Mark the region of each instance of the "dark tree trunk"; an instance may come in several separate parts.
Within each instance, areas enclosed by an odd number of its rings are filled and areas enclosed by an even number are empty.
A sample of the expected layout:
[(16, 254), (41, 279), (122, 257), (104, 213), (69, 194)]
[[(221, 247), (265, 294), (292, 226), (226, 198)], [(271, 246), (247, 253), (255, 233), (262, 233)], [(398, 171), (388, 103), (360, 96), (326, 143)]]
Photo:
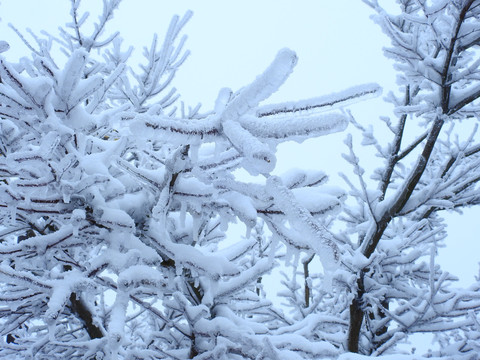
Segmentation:
[(70, 296), (70, 299), (72, 311), (75, 314), (80, 318), (83, 323), (86, 330), (91, 339), (101, 338), (104, 336), (100, 328), (93, 323), (93, 318), (91, 313), (82, 300), (78, 298), (76, 293), (72, 293)]
[(355, 297), (350, 305), (350, 316), (349, 329), (347, 341), (347, 349), (349, 352), (358, 353), (359, 349), (360, 332), (362, 325), (364, 316), (363, 301), (363, 296), (365, 292), (364, 285), (364, 272), (362, 271), (359, 278), (357, 280), (358, 291)]

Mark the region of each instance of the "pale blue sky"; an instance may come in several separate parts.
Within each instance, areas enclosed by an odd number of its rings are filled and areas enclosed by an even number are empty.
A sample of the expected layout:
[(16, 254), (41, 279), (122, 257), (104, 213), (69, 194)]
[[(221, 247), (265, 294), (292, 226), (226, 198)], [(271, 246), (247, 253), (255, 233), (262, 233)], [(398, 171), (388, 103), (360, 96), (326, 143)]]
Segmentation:
[[(383, 58), (381, 47), (387, 43), (386, 38), (369, 18), (371, 10), (359, 0), (305, 0), (301, 1), (273, 0), (254, 1), (192, 0), (160, 1), (148, 0), (123, 0), (110, 27), (111, 31), (120, 29), (126, 45), (135, 45), (137, 55), (141, 54), (142, 47), (150, 45), (153, 33), (157, 32), (161, 38), (166, 30), (171, 17), (175, 14), (183, 15), (190, 8), (195, 14), (183, 31), (189, 36), (187, 46), (193, 54), (178, 75), (176, 85), (188, 103), (202, 102), (207, 109), (211, 106), (220, 88), (227, 86), (235, 90), (244, 85), (262, 71), (282, 47), (289, 47), (298, 53), (299, 61), (295, 72), (279, 93), (274, 96), (275, 100), (311, 97), (365, 82), (384, 82), (393, 86), (391, 72), (391, 65)], [(25, 49), (6, 24), (11, 22), (20, 30), (30, 27), (35, 31), (44, 29), (56, 35), (58, 25), (69, 20), (69, 0), (3, 0), (0, 4), (0, 30), (6, 40), (11, 40), (12, 49), (7, 56), (20, 55)], [(101, 0), (83, 0), (83, 8), (93, 13), (100, 8)]]

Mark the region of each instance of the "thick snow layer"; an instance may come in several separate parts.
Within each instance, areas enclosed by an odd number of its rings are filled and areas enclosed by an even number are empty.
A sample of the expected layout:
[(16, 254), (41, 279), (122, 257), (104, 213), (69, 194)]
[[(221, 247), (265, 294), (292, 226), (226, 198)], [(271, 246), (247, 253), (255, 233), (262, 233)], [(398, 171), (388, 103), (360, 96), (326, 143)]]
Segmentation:
[(326, 174), (322, 171), (316, 170), (307, 170), (301, 169), (293, 168), (288, 171), (280, 175), (282, 182), (286, 187), (290, 189), (305, 186), (316, 186), (324, 184), (328, 178)]
[(340, 252), (339, 248), (333, 240), (331, 236), (322, 225), (317, 222), (307, 210), (298, 201), (290, 190), (283, 185), (280, 178), (275, 176), (270, 176), (267, 180), (267, 190), (274, 198), (277, 205), (282, 209), (290, 223), (302, 234), (310, 249), (314, 249), (319, 256), (325, 270), (333, 270), (337, 268)]
[(133, 231), (135, 228), (135, 224), (133, 219), (125, 211), (118, 209), (103, 207), (102, 210), (103, 212), (101, 216), (100, 221), (107, 226), (113, 226), (118, 227), (126, 231)]
[[(162, 241), (155, 241), (160, 245), (167, 255), (177, 263), (189, 268), (214, 279), (218, 279), (222, 276), (227, 275), (239, 275), (239, 269), (224, 257), (216, 255), (218, 254), (209, 253), (202, 249), (193, 247), (189, 245), (179, 244), (171, 242), (168, 238)], [(155, 229), (159, 225), (152, 225), (150, 231), (152, 235), (155, 238), (164, 234), (163, 230), (159, 228), (157, 234), (153, 235), (155, 233)]]
[(334, 213), (341, 209), (341, 203), (337, 197), (325, 192), (325, 190), (321, 188), (300, 188), (298, 189), (293, 189), (292, 192), (300, 205), (313, 214), (321, 214)]
[(242, 127), (237, 121), (229, 120), (222, 123), (224, 133), (234, 146), (245, 159), (244, 164), (245, 168), (253, 175), (264, 174), (268, 174), (275, 168), (276, 158), (267, 145), (261, 142), (247, 130)]
[[(406, 355), (398, 354), (394, 354), (390, 355), (375, 356), (374, 359), (383, 360), (424, 360), (428, 358), (420, 355), (414, 355), (410, 354)], [(339, 356), (337, 360), (371, 360), (372, 358), (371, 356), (367, 356), (358, 354), (350, 353), (346, 353)], [(431, 360), (451, 359), (454, 360), (455, 358), (454, 356), (450, 357), (441, 357), (429, 356), (428, 359)]]
[(382, 91), (381, 87), (377, 84), (372, 83), (352, 87), (342, 91), (319, 97), (293, 102), (286, 102), (279, 104), (270, 104), (259, 107), (256, 111), (256, 115), (259, 117), (271, 116), (280, 114), (297, 113), (322, 112), (331, 110), (353, 104), (366, 99), (376, 97), (381, 95)]
[(281, 142), (289, 140), (294, 141), (301, 142), (309, 138), (323, 136), (345, 130), (348, 124), (348, 119), (346, 115), (342, 113), (328, 113), (326, 114), (314, 114), (302, 116), (297, 116), (293, 119), (288, 116), (269, 118), (261, 118), (245, 116), (240, 121), (242, 126), (256, 137), (273, 144), (277, 144)]
[(223, 112), (222, 117), (224, 121), (231, 120), (236, 120), (251, 109), (255, 107), (262, 101), (271, 96), (281, 86), (291, 73), (297, 61), (296, 53), (288, 49), (281, 49), (270, 66), (250, 84), (238, 92), (229, 103)]

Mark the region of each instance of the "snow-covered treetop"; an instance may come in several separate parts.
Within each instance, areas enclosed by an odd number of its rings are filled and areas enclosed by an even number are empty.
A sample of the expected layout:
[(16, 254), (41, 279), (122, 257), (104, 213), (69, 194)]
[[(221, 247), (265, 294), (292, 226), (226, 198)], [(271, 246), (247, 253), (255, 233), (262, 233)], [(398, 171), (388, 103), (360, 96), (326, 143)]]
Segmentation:
[[(132, 49), (124, 51), (118, 33), (106, 37), (104, 28), (120, 1), (107, 0), (91, 34), (82, 30), (87, 16), (79, 11), (80, 1), (72, 0), (72, 22), (56, 36), (35, 37), (35, 45), (27, 43), (32, 55), (14, 64), (0, 57), (0, 239), (0, 331), (8, 341), (2, 345), (7, 356), (54, 358), (179, 358), (196, 357), (229, 358), (229, 354), (241, 351), (244, 358), (258, 352), (285, 354), (296, 352), (298, 345), (273, 337), (264, 339), (259, 335), (268, 333), (268, 325), (245, 318), (254, 307), (263, 318), (271, 305), (254, 290), (254, 284), (275, 266), (280, 239), (290, 251), (318, 253), (326, 269), (335, 270), (341, 256), (338, 245), (321, 220), (339, 211), (345, 194), (339, 189), (323, 187), (327, 177), (321, 172), (296, 171), (282, 176), (270, 176), (276, 165), (275, 148), (280, 142), (303, 140), (345, 130), (349, 119), (340, 107), (381, 93), (377, 84), (358, 86), (330, 96), (266, 106), (260, 104), (280, 88), (294, 69), (298, 57), (290, 49), (281, 49), (268, 68), (240, 90), (221, 89), (213, 110), (202, 113), (198, 107), (185, 109), (171, 85), (177, 71), (188, 55), (180, 32), (192, 13), (173, 18), (162, 44), (155, 35), (151, 47), (144, 52), (146, 63), (135, 73), (128, 62)], [(255, 233), (219, 251), (229, 223), (239, 220)], [(233, 171), (241, 168), (266, 180), (253, 185), (235, 178)], [(56, 58), (53, 43), (69, 58), (63, 66)], [(273, 233), (273, 240), (262, 235), (261, 217)], [(321, 353), (304, 344), (302, 354)], [(332, 353), (338, 351), (325, 342), (322, 346)], [(1, 42), (0, 50), (8, 52), (8, 44)], [(241, 348), (234, 343), (242, 336)]]

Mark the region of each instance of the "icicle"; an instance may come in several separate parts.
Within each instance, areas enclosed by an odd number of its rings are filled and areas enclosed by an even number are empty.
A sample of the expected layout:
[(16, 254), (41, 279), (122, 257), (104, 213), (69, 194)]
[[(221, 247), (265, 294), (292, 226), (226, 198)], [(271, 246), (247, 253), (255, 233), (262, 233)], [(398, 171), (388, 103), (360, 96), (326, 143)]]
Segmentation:
[(333, 281), (333, 277), (334, 273), (331, 271), (324, 271), (324, 276), (323, 280), (322, 289), (327, 292), (332, 292)]
[(222, 146), (224, 145), (219, 142), (215, 142), (214, 149), (214, 157), (217, 158), (219, 157), (222, 152), (224, 147)]
[(176, 276), (180, 277), (181, 275), (182, 277), (183, 267), (181, 266), (175, 266), (175, 270)]
[(78, 237), (78, 232), (82, 221), (86, 218), (86, 214), (84, 210), (80, 209), (76, 209), (72, 212), (71, 221), (73, 228), (73, 235), (74, 237)]
[(71, 199), (71, 195), (73, 192), (73, 187), (68, 183), (64, 183), (66, 184), (62, 184), (61, 190), (63, 199), (63, 202), (66, 204), (70, 203)]
[(10, 225), (16, 225), (17, 208), (16, 203), (11, 203), (13, 204), (9, 204), (8, 208), (10, 215), (9, 222), (10, 220)]
[(169, 191), (168, 187), (164, 187), (162, 190), (157, 203), (152, 210), (152, 218), (159, 221), (162, 226), (166, 225), (165, 224), (165, 210), (169, 200)]
[(269, 262), (272, 262), (275, 258), (275, 254), (276, 254), (279, 242), (279, 237), (277, 236), (272, 236), (272, 238), (268, 255)]
[(288, 246), (286, 247), (285, 262), (285, 266), (287, 267), (292, 265), (292, 263), (291, 261), (294, 256), (294, 249), (292, 246)]
[(192, 227), (192, 231), (193, 241), (195, 244), (198, 243), (199, 235), (199, 231), (201, 223), (201, 220), (200, 216), (193, 216)]
[(195, 163), (198, 161), (198, 157), (200, 145), (198, 144), (190, 144), (190, 157), (192, 162)]
[(297, 269), (300, 262), (300, 252), (298, 250), (294, 249), (293, 252), (294, 257), (293, 258), (293, 266)]
[(55, 342), (56, 340), (55, 334), (56, 326), (56, 322), (54, 321), (47, 321), (48, 331), (48, 335), (50, 343), (51, 342)]
[(187, 204), (184, 200), (182, 203), (181, 201), (180, 214), (180, 225), (183, 229), (185, 226), (186, 215), (187, 209)]
[(245, 237), (247, 239), (251, 237), (251, 233), (253, 228), (247, 224), (245, 224), (246, 228), (246, 232)]
[(222, 232), (226, 232), (228, 230), (228, 226), (229, 224), (228, 220), (223, 217), (221, 217), (220, 224), (220, 228)]
[(26, 193), (25, 195), (24, 202), (26, 208), (27, 206), (27, 208), (31, 206), (31, 201), (30, 194)]

